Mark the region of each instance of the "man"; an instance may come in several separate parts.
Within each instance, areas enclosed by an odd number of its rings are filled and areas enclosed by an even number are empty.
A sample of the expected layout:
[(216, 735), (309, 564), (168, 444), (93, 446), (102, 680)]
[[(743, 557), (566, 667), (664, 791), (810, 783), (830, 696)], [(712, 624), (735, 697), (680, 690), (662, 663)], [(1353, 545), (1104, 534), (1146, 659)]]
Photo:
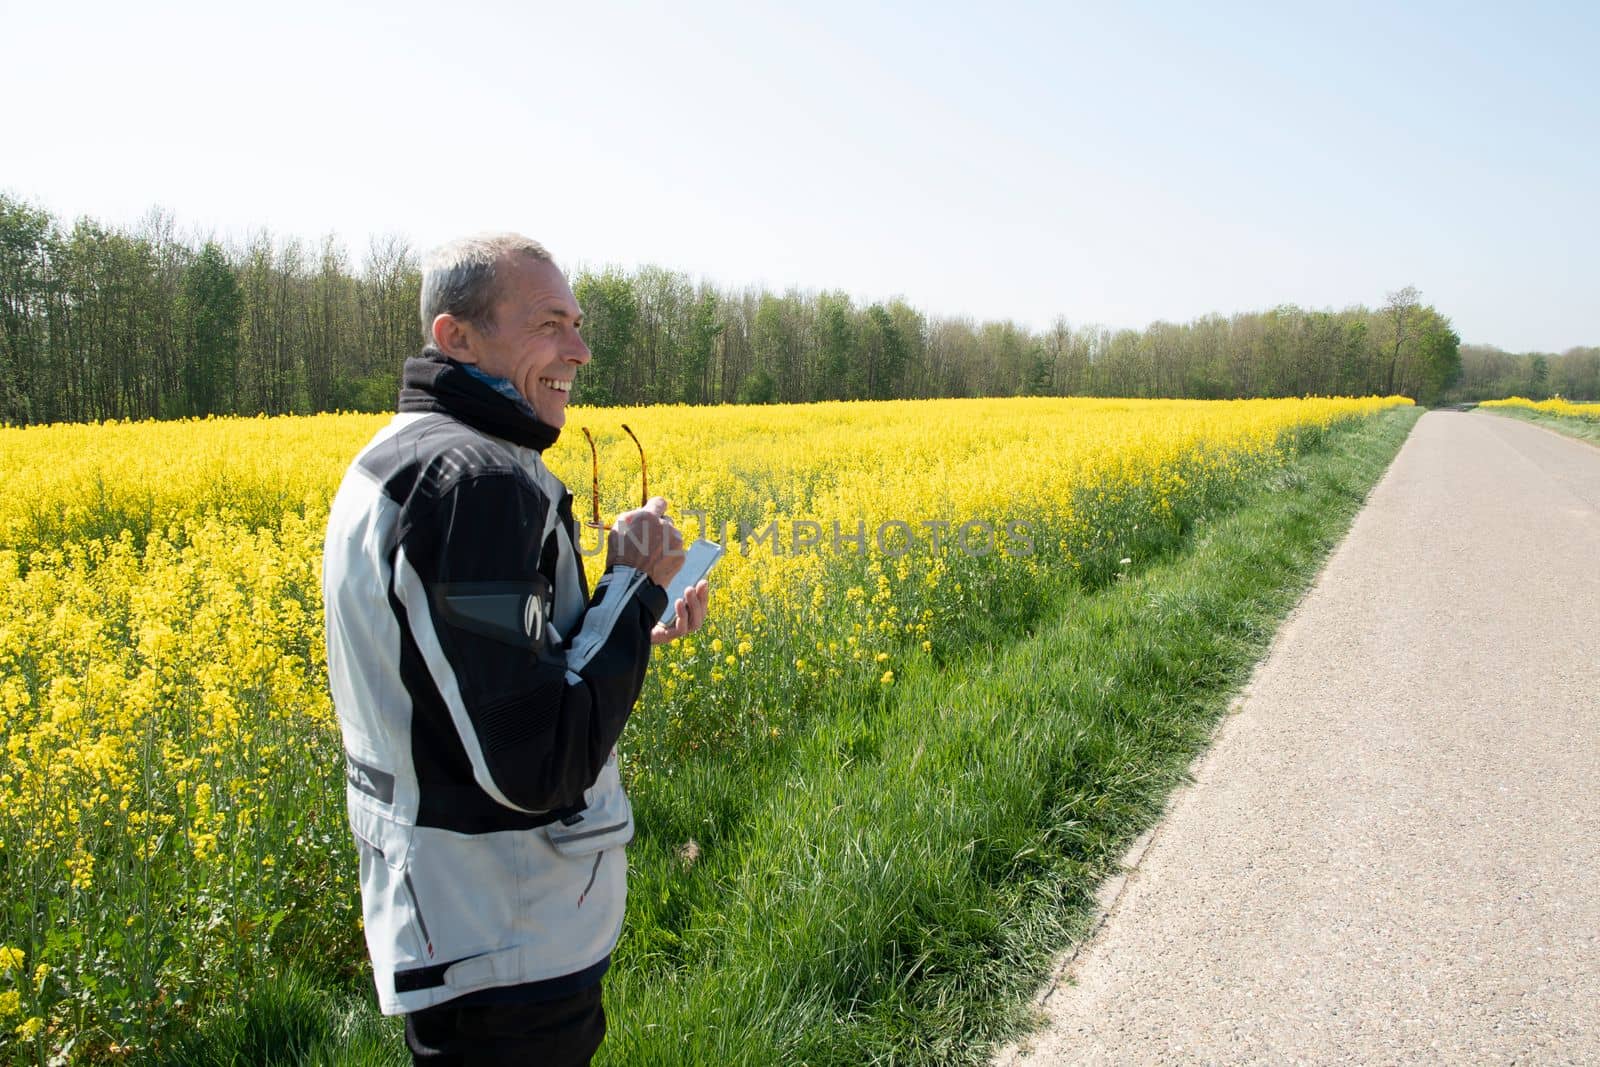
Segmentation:
[(667, 584), (682, 564), (681, 539), (660, 498), (618, 517), (609, 534), (606, 573), (590, 596), (581, 566), (570, 496), (539, 455), (558, 438), (574, 376), (591, 357), (578, 331), (583, 317), (565, 278), (541, 245), (516, 235), (499, 235), (447, 244), (426, 263), (420, 304), (425, 350), (405, 365), (398, 414), (355, 459), (331, 506), (323, 570), (330, 682), (346, 749), (348, 811), (358, 848), (366, 935), (382, 1012), (407, 1015), (406, 1039), (417, 1063), (587, 1063), (605, 1033), (599, 985), (623, 921), (625, 845), (633, 835), (632, 814), (618, 776), (614, 747), (641, 688), (651, 648), (698, 629), (706, 613), (704, 581), (679, 599), (672, 627), (659, 625)]

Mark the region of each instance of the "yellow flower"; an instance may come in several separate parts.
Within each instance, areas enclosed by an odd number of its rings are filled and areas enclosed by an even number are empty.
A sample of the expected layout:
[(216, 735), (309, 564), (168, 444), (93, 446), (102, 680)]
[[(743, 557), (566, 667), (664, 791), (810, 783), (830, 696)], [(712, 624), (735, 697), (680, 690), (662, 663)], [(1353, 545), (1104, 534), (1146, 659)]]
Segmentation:
[(44, 1023), (43, 1018), (35, 1016), (27, 1019), (14, 1030), (16, 1036), (23, 1041), (33, 1041), (43, 1029)]
[(875, 658), (877, 663), (882, 663), (888, 661), (890, 657), (888, 653), (884, 652), (879, 652)]
[(200, 833), (194, 835), (192, 853), (196, 860), (203, 861), (217, 854), (217, 835), (213, 833)]
[(893, 670), (886, 670), (879, 680), (880, 684), (886, 686), (891, 685), (894, 681), (895, 676)]
[(95, 858), (92, 854), (79, 850), (65, 861), (70, 875), (70, 883), (73, 888), (81, 890), (86, 890), (92, 887), (94, 879)]
[(21, 1009), (20, 994), (17, 990), (0, 991), (0, 1019), (19, 1014)]
[(24, 950), (12, 947), (0, 947), (0, 971), (11, 972), (21, 968), (25, 958)]

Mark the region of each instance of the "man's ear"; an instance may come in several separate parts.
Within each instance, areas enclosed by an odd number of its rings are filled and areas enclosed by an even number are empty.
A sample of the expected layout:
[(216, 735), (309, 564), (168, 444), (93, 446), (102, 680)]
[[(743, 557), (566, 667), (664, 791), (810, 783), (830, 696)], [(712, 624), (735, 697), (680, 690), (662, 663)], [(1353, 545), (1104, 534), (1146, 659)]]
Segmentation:
[(434, 318), (432, 325), (432, 333), (435, 345), (443, 354), (460, 363), (476, 364), (477, 357), (471, 343), (470, 324), (448, 313), (441, 313)]

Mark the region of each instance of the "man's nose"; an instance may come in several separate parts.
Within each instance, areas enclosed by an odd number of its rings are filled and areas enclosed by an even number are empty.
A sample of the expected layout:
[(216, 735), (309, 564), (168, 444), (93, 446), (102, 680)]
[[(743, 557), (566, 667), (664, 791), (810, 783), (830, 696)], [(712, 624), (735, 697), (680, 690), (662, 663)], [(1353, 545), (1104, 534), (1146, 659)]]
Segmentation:
[(568, 342), (563, 353), (563, 358), (580, 365), (585, 364), (591, 360), (592, 354), (580, 334), (574, 330), (570, 332)]

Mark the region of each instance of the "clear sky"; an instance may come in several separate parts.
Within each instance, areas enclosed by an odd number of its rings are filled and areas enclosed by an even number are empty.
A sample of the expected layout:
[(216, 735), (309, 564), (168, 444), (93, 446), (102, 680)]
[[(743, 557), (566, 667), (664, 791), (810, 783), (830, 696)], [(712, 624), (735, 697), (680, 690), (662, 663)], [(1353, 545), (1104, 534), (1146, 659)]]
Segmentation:
[(541, 239), (568, 265), (660, 263), (729, 286), (840, 288), (867, 300), (900, 295), (932, 314), (1129, 326), (1294, 303), (1315, 308), (1381, 303), (1387, 291), (1415, 284), (1469, 342), (1554, 351), (1600, 339), (1600, 4), (1548, 4), (1025, 4), (505, 3), (318, 2), (125, 4), (0, 0), (6, 59), (0, 71), (8, 134), (0, 151), (0, 187), (57, 213), (128, 224), (160, 204), (184, 226), (236, 238), (259, 226), (308, 238), (336, 231), (359, 259), (372, 234), (400, 233), (421, 248), (466, 231), (511, 228)]

